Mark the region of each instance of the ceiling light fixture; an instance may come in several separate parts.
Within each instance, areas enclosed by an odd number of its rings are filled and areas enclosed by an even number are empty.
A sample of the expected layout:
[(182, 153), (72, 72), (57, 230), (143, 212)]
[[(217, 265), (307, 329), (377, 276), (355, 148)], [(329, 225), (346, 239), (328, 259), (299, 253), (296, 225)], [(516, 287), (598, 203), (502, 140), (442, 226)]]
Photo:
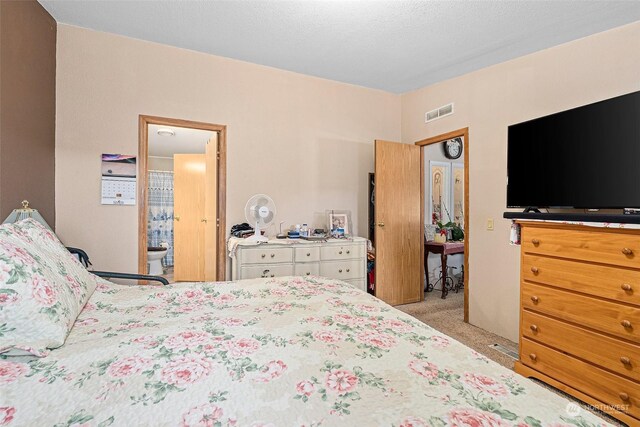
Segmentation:
[(161, 128), (157, 130), (157, 134), (161, 136), (175, 136), (175, 132), (171, 129), (165, 128)]

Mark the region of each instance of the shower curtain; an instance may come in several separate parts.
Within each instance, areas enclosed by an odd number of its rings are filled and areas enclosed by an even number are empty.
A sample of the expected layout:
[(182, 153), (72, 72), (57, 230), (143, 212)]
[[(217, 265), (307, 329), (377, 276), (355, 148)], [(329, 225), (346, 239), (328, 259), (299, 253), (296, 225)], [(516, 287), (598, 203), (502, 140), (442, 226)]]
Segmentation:
[(173, 230), (174, 208), (173, 177), (173, 172), (161, 171), (149, 171), (148, 176), (148, 225), (147, 229), (148, 239), (148, 246), (153, 247), (157, 247), (163, 242), (167, 242), (170, 246), (166, 256), (162, 261), (164, 267), (173, 266)]

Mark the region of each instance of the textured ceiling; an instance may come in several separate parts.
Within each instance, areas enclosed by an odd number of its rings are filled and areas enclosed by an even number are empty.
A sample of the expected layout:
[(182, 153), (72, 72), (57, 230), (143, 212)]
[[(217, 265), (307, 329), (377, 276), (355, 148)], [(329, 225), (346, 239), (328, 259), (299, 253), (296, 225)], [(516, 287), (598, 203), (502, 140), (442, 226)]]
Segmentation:
[(640, 1), (385, 1), (252, 1), (147, 1), (131, 0), (123, 1), (87, 0), (77, 1), (39, 0), (58, 22), (180, 47), (396, 93), (409, 91), (484, 67), (611, 28), (640, 20)]

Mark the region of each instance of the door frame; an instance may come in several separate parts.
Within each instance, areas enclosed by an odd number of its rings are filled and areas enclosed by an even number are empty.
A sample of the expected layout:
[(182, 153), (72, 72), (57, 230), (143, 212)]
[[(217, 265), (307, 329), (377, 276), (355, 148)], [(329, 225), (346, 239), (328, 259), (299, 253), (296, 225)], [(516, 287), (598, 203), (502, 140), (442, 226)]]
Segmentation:
[[(421, 223), (424, 236), (424, 208), (425, 186), (424, 179), (425, 175), (424, 164), (424, 147), (428, 145), (439, 143), (457, 137), (463, 137), (464, 169), (464, 214), (464, 232), (465, 236), (464, 245), (464, 323), (469, 323), (469, 241), (470, 237), (469, 232), (469, 138), (469, 127), (459, 129), (415, 142), (415, 145), (421, 146), (421, 192), (420, 196), (421, 200)], [(424, 271), (424, 246), (421, 257)]]
[(216, 247), (217, 281), (226, 281), (226, 157), (226, 125), (214, 124), (187, 120), (145, 115), (139, 115), (139, 145), (138, 156), (139, 166), (138, 189), (138, 273), (147, 274), (147, 222), (148, 200), (147, 182), (148, 166), (148, 125), (172, 126), (218, 132), (217, 181), (217, 223), (218, 229)]

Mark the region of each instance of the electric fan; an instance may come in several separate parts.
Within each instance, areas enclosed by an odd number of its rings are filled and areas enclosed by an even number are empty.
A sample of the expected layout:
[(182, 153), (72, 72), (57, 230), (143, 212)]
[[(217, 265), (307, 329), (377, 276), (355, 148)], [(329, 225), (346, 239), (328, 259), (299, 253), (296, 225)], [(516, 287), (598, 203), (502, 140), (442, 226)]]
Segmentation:
[(258, 194), (251, 197), (248, 201), (245, 207), (245, 215), (248, 223), (255, 224), (253, 235), (247, 238), (247, 241), (260, 242), (267, 242), (268, 238), (262, 236), (261, 231), (270, 225), (274, 219), (276, 211), (275, 203), (268, 195), (262, 194)]

